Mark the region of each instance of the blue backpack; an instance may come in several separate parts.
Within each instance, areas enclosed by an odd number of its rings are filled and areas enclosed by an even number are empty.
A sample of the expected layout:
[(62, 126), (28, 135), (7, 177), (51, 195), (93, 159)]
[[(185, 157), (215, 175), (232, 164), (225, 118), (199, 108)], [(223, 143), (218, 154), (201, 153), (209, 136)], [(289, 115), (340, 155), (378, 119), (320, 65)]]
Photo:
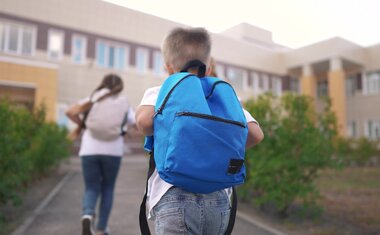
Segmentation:
[(145, 147), (149, 149), (153, 146), (155, 163), (159, 176), (166, 182), (190, 192), (199, 193), (209, 193), (244, 183), (245, 175), (244, 159), (245, 155), (245, 147), (248, 130), (245, 117), (240, 103), (231, 85), (221, 79), (213, 77), (203, 77), (205, 66), (198, 75), (182, 72), (174, 74), (167, 78), (161, 87), (155, 107), (154, 124), (154, 136), (147, 138)]

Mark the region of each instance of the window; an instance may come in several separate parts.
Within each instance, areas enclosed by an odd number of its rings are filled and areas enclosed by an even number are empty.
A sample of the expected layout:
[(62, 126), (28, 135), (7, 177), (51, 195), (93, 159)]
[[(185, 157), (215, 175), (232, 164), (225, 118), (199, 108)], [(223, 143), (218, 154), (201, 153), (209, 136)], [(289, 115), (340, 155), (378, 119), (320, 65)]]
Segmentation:
[(235, 68), (228, 68), (227, 73), (227, 75), (228, 79), (233, 87), (237, 89), (245, 89), (246, 84), (247, 74), (244, 70)]
[(370, 72), (372, 73), (367, 73), (366, 76), (363, 76), (364, 93), (367, 95), (373, 95), (380, 94), (380, 72)]
[(260, 85), (260, 77), (258, 73), (256, 72), (252, 72), (251, 75), (252, 80), (252, 84), (253, 90), (258, 92), (260, 90), (259, 87), (260, 89), (259, 83)]
[(350, 122), (349, 122), (347, 126), (347, 132), (348, 136), (352, 138), (356, 138), (357, 137), (356, 122), (354, 121)]
[(96, 57), (97, 65), (100, 67), (107, 68), (111, 68), (119, 70), (123, 70), (127, 67), (128, 63), (129, 47), (112, 43), (100, 41), (98, 43), (97, 41), (96, 52)]
[(366, 129), (366, 136), (370, 139), (380, 139), (380, 120), (370, 120), (367, 122)]
[(33, 55), (35, 49), (35, 45), (36, 31), (34, 27), (10, 23), (0, 22), (0, 51), (3, 51), (7, 53), (30, 56)]
[(269, 76), (266, 74), (262, 74), (260, 77), (260, 86), (264, 92), (268, 92), (269, 90)]
[(317, 94), (319, 98), (326, 97), (328, 94), (328, 81), (326, 80), (322, 81), (318, 81), (317, 84)]
[(290, 90), (291, 92), (300, 93), (299, 84), (299, 79), (295, 78), (292, 78), (291, 76), (289, 83), (290, 81)]
[(225, 80), (225, 70), (223, 65), (218, 64), (217, 63), (215, 67), (216, 73), (218, 78)]
[(74, 63), (81, 64), (85, 63), (87, 50), (87, 41), (86, 37), (82, 36), (74, 35), (72, 38), (72, 59)]
[(0, 24), (0, 50), (1, 52), (4, 48), (5, 40), (5, 26), (1, 21)]
[(346, 82), (346, 95), (349, 96), (354, 96), (356, 89), (356, 75), (351, 75), (347, 77)]
[(136, 53), (136, 66), (137, 72), (141, 74), (146, 73), (148, 69), (149, 53), (147, 49), (141, 48), (137, 48)]
[(282, 79), (280, 77), (274, 76), (272, 78), (272, 91), (274, 95), (280, 96), (282, 93)]
[(126, 58), (127, 52), (126, 54), (127, 49), (124, 47), (122, 47), (118, 46), (120, 47), (115, 47), (114, 58), (114, 68), (120, 70), (121, 70), (125, 69), (126, 65)]
[(10, 25), (8, 28), (8, 45), (7, 50), (10, 52), (17, 53), (19, 48), (19, 43), (21, 34), (20, 36), (19, 33), (19, 29), (18, 27), (14, 25)]
[(54, 30), (50, 30), (48, 36), (48, 58), (52, 60), (61, 60), (63, 56), (64, 39), (64, 35), (63, 31)]
[(63, 104), (59, 103), (57, 106), (57, 123), (59, 126), (66, 127), (68, 128), (69, 126), (69, 118), (68, 120), (66, 113), (65, 115), (65, 110), (67, 110), (68, 106), (68, 105)]
[(153, 56), (153, 72), (158, 76), (164, 76), (165, 74), (163, 59), (161, 53), (158, 51), (154, 51)]

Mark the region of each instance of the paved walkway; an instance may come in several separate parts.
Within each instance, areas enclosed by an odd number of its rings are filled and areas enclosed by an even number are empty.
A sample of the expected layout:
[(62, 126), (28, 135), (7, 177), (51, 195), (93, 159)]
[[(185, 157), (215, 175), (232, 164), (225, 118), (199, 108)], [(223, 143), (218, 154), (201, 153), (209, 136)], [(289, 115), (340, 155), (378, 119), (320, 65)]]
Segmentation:
[[(83, 183), (80, 166), (80, 158), (71, 158), (69, 165), (70, 171), (51, 192), (37, 207), (34, 212), (12, 235), (79, 235), (81, 230), (80, 224), (81, 208), (81, 201), (83, 190)], [(138, 218), (139, 206), (144, 191), (147, 163), (147, 157), (142, 154), (135, 154), (123, 158), (122, 164), (117, 182), (114, 205), (109, 224), (112, 235), (139, 235)], [(283, 234), (257, 222), (249, 215), (238, 212), (238, 216), (233, 234), (236, 235), (245, 235), (249, 234), (260, 235), (283, 235)]]

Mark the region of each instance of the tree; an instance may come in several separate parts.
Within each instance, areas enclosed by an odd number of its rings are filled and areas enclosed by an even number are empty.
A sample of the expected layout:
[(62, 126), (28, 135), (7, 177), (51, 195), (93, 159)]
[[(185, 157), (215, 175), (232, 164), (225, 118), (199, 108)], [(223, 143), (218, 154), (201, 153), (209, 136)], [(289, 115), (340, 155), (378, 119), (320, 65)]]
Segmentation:
[(285, 215), (289, 206), (297, 199), (301, 199), (304, 205), (315, 205), (315, 200), (319, 194), (314, 182), (320, 170), (327, 167), (337, 167), (339, 162), (334, 155), (334, 148), (333, 141), (337, 134), (337, 128), (336, 119), (332, 111), (330, 101), (326, 100), (325, 109), (319, 115), (315, 112), (312, 99), (306, 96), (288, 93), (279, 98), (267, 94), (260, 96), (255, 100), (246, 101), (245, 107), (259, 122), (265, 134), (265, 140), (257, 146), (247, 151), (246, 161), (247, 173), (246, 183), (238, 189), (240, 194), (244, 199), (249, 199), (257, 205), (262, 205), (266, 203), (275, 203), (279, 213)]

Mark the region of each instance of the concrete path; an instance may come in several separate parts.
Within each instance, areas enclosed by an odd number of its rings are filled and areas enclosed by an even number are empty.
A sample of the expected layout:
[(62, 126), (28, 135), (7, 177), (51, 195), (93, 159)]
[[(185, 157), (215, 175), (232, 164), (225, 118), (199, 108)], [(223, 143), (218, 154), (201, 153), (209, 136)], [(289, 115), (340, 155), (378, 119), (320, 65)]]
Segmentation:
[[(81, 216), (81, 201), (83, 190), (83, 183), (80, 166), (80, 159), (76, 157), (70, 160), (70, 171), (51, 192), (36, 208), (34, 212), (12, 235), (79, 235), (81, 230), (80, 218)], [(116, 192), (114, 205), (109, 224), (111, 231), (111, 235), (139, 235), (138, 217), (139, 207), (143, 195), (145, 184), (147, 164), (147, 157), (142, 154), (134, 154), (136, 155), (124, 156), (116, 187)], [(245, 235), (249, 234), (258, 235), (282, 235), (284, 234), (270, 228), (263, 224), (257, 222), (253, 218), (246, 214), (239, 212), (235, 224), (234, 235)]]

